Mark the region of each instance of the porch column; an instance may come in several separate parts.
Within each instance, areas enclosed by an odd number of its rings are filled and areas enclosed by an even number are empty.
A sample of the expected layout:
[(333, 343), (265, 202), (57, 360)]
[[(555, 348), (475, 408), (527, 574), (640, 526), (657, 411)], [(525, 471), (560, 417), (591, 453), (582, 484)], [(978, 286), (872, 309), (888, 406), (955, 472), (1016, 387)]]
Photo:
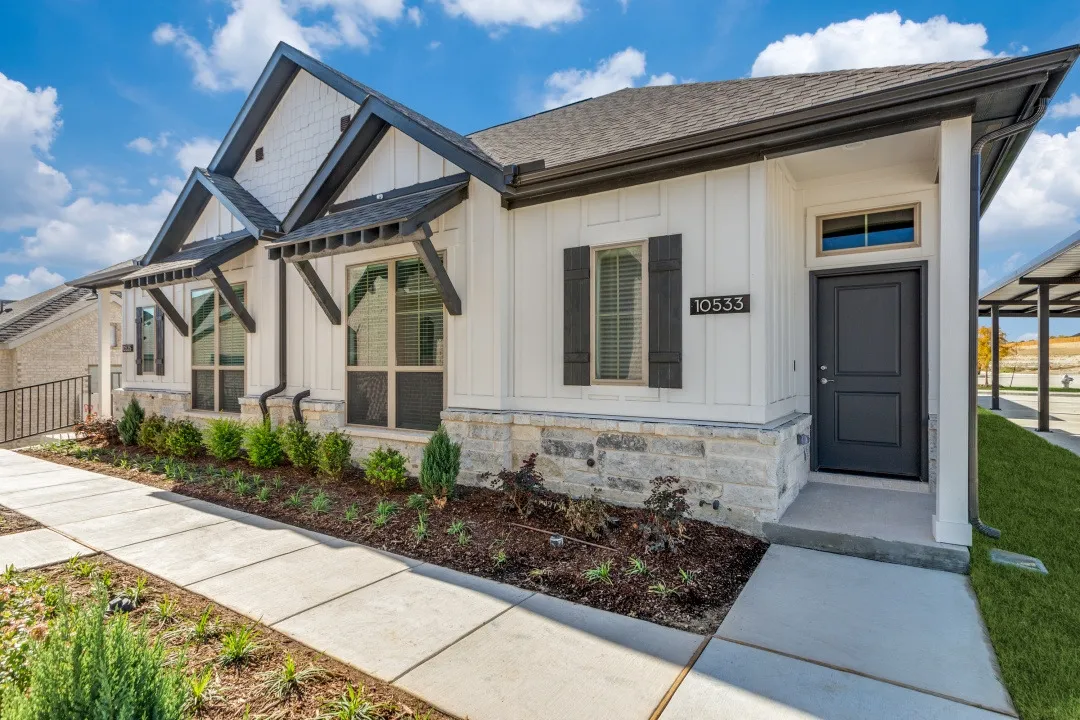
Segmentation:
[(999, 393), (1000, 388), (999, 381), (999, 362), (1000, 358), (999, 335), (1000, 309), (998, 305), (994, 304), (991, 309), (991, 409), (996, 410), (1000, 410)]
[(969, 344), (973, 329), (970, 325), (972, 312), (969, 295), (969, 235), (971, 118), (967, 117), (942, 122), (939, 147), (940, 243), (938, 278), (938, 307), (939, 321), (938, 344), (938, 471), (935, 512), (933, 519), (933, 537), (939, 542), (963, 545), (971, 545), (971, 529), (968, 514), (969, 385), (977, 380), (971, 375), (977, 370), (969, 364)]
[(1049, 432), (1050, 411), (1049, 406), (1049, 368), (1050, 364), (1049, 357), (1050, 336), (1049, 329), (1050, 294), (1051, 285), (1046, 283), (1038, 285), (1038, 304), (1037, 308), (1038, 320), (1038, 432)]
[(111, 325), (110, 321), (111, 301), (111, 293), (107, 288), (97, 290), (98, 329), (99, 351), (98, 365), (99, 381), (99, 403), (98, 414), (100, 418), (112, 418), (111, 389)]

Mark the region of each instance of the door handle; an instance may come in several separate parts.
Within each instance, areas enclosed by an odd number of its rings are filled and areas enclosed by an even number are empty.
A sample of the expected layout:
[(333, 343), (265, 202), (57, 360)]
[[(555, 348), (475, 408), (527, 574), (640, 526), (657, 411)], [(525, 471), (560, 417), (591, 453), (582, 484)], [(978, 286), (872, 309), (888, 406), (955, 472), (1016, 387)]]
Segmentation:
[(834, 381), (836, 380), (823, 377), (819, 380), (820, 384), (825, 385), (831, 382), (836, 382)]

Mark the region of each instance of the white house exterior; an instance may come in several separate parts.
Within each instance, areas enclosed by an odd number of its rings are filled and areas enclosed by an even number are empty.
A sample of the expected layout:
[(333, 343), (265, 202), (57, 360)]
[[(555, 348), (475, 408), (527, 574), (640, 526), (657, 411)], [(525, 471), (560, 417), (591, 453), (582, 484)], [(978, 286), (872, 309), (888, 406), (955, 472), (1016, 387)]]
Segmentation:
[[(1028, 117), (1051, 96), (1078, 53), (1075, 48), (1037, 56), (626, 90), (463, 137), (284, 45), (278, 48), (208, 169), (196, 169), (141, 266), (93, 278), (96, 286), (124, 283), (123, 382), (113, 409), (136, 397), (153, 412), (201, 420), (231, 413), (259, 419), (261, 394), (277, 423), (299, 412), (320, 430), (340, 428), (354, 438), (358, 457), (379, 445), (398, 447), (417, 464), (424, 441), (440, 421), (463, 442), (463, 483), (534, 454), (549, 486), (577, 495), (599, 486), (608, 501), (640, 504), (657, 475), (676, 475), (689, 484), (693, 515), (758, 534), (781, 517), (814, 472), (841, 474), (868, 487), (915, 487), (935, 498), (926, 524), (936, 542), (969, 545), (969, 399), (971, 146), (977, 137)], [(984, 210), (1027, 136), (988, 143), (977, 187)]]

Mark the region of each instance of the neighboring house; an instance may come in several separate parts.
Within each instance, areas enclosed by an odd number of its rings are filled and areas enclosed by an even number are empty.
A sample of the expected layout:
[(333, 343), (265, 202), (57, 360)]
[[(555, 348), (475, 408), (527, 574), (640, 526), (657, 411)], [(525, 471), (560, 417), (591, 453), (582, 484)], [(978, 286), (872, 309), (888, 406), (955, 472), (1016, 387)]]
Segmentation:
[(287, 46), (280, 45), (207, 168), (195, 169), (139, 267), (106, 272), (76, 285), (123, 287), (125, 368), (116, 410), (133, 397), (155, 412), (201, 420), (230, 414), (286, 420), (296, 408), (321, 431), (339, 427), (355, 439), (358, 456), (379, 445), (399, 447), (415, 462), (430, 431), (441, 422), (463, 442), (463, 482), (535, 454), (550, 487), (580, 495), (598, 486), (612, 502), (641, 503), (654, 476), (674, 474), (688, 482), (693, 515), (757, 533), (784, 513), (814, 471), (844, 474), (849, 482), (931, 489), (921, 531), (943, 542), (969, 545), (969, 340), (973, 319), (969, 210), (972, 192), (985, 210), (1031, 130), (986, 142), (978, 175), (970, 172), (973, 141), (1042, 111), (1078, 55), (1077, 47), (1033, 56), (627, 89), (463, 136)]

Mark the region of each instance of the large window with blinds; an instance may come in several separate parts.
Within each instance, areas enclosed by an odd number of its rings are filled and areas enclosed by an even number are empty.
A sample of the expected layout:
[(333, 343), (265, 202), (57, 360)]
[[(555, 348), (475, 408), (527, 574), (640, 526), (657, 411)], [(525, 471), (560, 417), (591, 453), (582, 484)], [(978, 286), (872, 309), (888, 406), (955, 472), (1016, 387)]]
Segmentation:
[[(245, 393), (246, 332), (240, 320), (216, 290), (210, 288), (191, 291), (192, 409), (240, 413), (239, 398)], [(233, 283), (232, 288), (241, 302), (245, 302), (245, 285)]]
[(648, 376), (645, 356), (646, 308), (645, 243), (636, 243), (630, 245), (596, 248), (593, 254), (593, 319), (592, 323), (593, 353), (592, 370), (594, 383), (643, 384)]
[(444, 403), (444, 310), (438, 291), (418, 257), (389, 262), (347, 268), (347, 420), (349, 424), (434, 431), (438, 427)]

